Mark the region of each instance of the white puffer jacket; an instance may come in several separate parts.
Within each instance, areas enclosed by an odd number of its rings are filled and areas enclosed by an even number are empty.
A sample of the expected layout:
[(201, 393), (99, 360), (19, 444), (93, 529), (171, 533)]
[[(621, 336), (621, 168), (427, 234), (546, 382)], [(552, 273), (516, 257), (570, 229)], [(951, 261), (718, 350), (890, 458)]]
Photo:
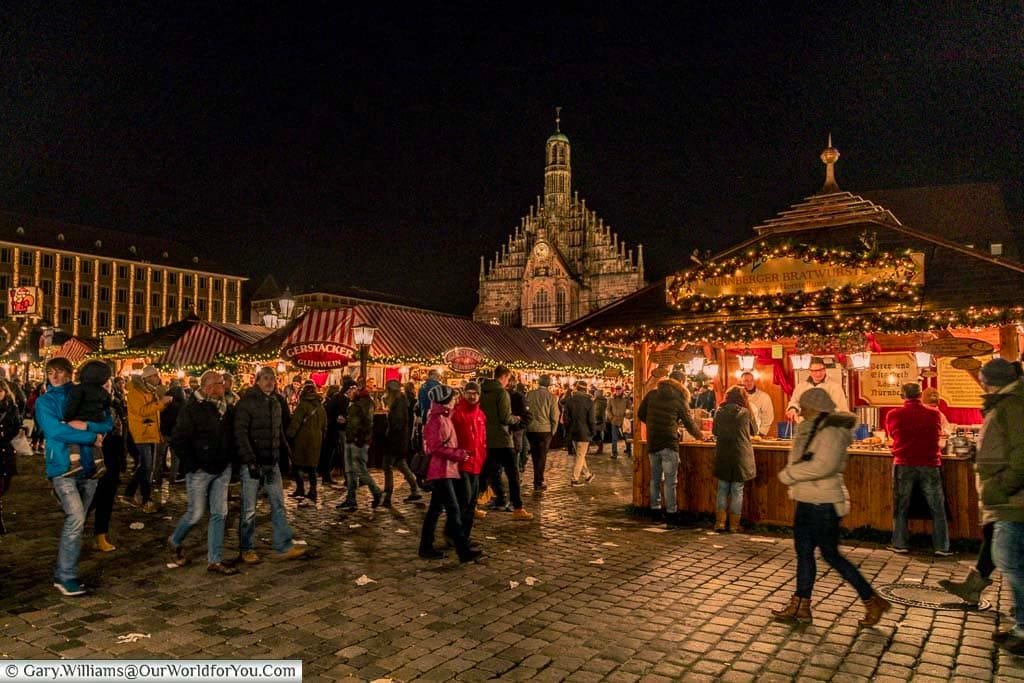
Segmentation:
[[(852, 431), (857, 424), (856, 415), (844, 412), (835, 412), (827, 415), (809, 443), (808, 438), (813, 428), (813, 420), (806, 420), (797, 425), (795, 437), (788, 459), (788, 466), (777, 474), (780, 481), (789, 486), (789, 496), (796, 501), (819, 504), (834, 503), (838, 515), (843, 516), (849, 512), (849, 495), (844, 483), (843, 476), (848, 448), (853, 441)], [(810, 460), (802, 460), (805, 451), (813, 454)]]

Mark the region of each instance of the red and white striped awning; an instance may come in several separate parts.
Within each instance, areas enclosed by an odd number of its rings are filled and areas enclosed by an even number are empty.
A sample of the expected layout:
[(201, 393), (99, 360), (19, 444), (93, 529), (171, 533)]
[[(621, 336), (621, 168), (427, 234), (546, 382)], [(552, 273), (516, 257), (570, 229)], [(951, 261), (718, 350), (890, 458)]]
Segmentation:
[(334, 342), (354, 348), (351, 329), (355, 321), (355, 308), (336, 308), (334, 309), (316, 309), (308, 311), (296, 325), (286, 339), (284, 346), (305, 342)]
[(77, 337), (71, 337), (62, 344), (60, 348), (54, 355), (56, 357), (63, 357), (69, 360), (72, 364), (76, 365), (84, 359), (88, 355), (96, 351), (97, 347), (88, 343)]
[(157, 361), (157, 365), (186, 366), (203, 365), (212, 361), (217, 354), (237, 351), (257, 341), (270, 331), (252, 326), (231, 325), (216, 323), (202, 322), (195, 325), (179, 338)]

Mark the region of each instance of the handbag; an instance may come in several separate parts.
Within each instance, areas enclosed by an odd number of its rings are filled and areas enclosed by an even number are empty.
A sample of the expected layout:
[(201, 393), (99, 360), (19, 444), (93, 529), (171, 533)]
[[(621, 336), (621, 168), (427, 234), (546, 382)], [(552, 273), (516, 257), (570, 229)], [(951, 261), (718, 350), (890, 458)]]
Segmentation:
[(15, 454), (19, 456), (31, 456), (34, 452), (31, 444), (23, 429), (19, 429), (17, 435), (11, 440), (10, 444)]

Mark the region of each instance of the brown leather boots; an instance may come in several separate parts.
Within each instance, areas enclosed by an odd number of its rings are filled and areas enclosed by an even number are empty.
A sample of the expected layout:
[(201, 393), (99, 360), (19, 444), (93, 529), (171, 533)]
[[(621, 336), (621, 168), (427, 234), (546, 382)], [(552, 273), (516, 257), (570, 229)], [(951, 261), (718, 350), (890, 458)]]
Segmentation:
[(808, 623), (812, 621), (812, 617), (809, 599), (804, 599), (794, 595), (788, 605), (781, 610), (771, 610), (775, 621), (786, 623)]

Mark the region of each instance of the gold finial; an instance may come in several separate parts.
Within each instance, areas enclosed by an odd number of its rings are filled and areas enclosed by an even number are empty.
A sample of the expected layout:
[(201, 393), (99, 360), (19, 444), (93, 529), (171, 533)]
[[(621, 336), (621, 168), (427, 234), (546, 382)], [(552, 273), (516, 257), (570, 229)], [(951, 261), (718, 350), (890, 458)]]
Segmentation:
[(556, 132), (560, 132), (560, 114), (562, 107), (558, 106), (559, 107), (555, 107), (556, 113)]
[(839, 188), (836, 182), (835, 177), (834, 166), (840, 157), (839, 151), (833, 147), (832, 142), (831, 133), (828, 134), (828, 147), (821, 153), (820, 158), (822, 162), (826, 165), (826, 178), (824, 184), (818, 194), (825, 194), (838, 192)]

